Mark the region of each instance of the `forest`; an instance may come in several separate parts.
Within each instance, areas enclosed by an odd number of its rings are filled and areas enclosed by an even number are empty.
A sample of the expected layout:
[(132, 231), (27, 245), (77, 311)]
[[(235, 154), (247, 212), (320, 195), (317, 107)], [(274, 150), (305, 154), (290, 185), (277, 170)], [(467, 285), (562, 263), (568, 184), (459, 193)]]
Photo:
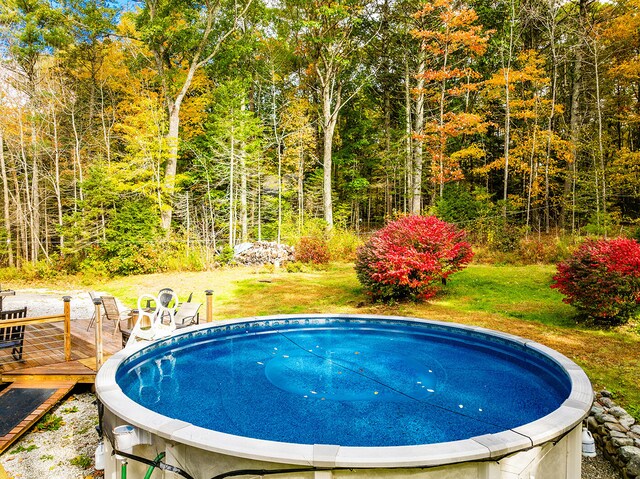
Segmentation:
[(117, 4), (106, 0), (0, 0), (0, 175), (1, 179), (0, 266), (46, 265), (69, 272), (93, 269), (115, 274), (145, 273), (171, 268), (172, 264), (208, 266), (237, 243), (262, 240), (293, 244), (302, 236), (365, 235), (401, 214), (434, 214), (467, 230), (476, 243), (507, 251), (524, 238), (577, 238), (591, 235), (640, 237), (640, 0), (143, 0)]

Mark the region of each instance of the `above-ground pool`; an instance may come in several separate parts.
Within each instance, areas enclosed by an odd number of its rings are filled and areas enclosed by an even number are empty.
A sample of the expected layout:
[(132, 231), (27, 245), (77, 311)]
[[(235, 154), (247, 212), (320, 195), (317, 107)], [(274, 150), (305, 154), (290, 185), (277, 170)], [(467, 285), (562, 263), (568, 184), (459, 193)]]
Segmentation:
[[(119, 352), (102, 367), (97, 378), (97, 394), (105, 406), (108, 425), (130, 424), (136, 426), (156, 453), (167, 445), (173, 449), (172, 457), (191, 457), (193, 470), (204, 464), (204, 474), (220, 473), (205, 456), (226, 457), (226, 471), (255, 462), (268, 469), (305, 465), (340, 470), (355, 468), (388, 468), (392, 474), (400, 468), (416, 468), (496, 459), (557, 442), (577, 428), (591, 406), (592, 386), (580, 368), (564, 356), (537, 343), (517, 337), (473, 327), (408, 318), (335, 315), (305, 315), (243, 319), (191, 328), (174, 336), (137, 349)], [(227, 458), (238, 458), (242, 462), (232, 465)], [(574, 477), (569, 473), (557, 477)]]

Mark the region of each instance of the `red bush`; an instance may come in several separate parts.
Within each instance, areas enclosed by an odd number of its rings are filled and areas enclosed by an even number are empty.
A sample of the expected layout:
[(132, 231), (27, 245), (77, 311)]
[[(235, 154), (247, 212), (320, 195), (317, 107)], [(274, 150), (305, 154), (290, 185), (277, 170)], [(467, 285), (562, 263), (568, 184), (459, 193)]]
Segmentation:
[(356, 270), (358, 278), (368, 293), (378, 300), (387, 301), (397, 299), (428, 299), (436, 294), (440, 286), (449, 275), (462, 269), (473, 257), (470, 245), (465, 241), (466, 232), (457, 230), (454, 225), (440, 220), (433, 216), (407, 216), (392, 222), (377, 232), (357, 251)]
[(295, 249), (295, 260), (303, 263), (324, 264), (330, 262), (330, 255), (327, 243), (322, 239), (310, 237), (302, 237)]
[(615, 324), (626, 322), (638, 309), (640, 302), (640, 245), (634, 240), (621, 238), (610, 240), (587, 240), (578, 248), (571, 258), (557, 265), (557, 273), (554, 277), (554, 283), (550, 286), (557, 289), (566, 296), (563, 301), (576, 307), (582, 317)]

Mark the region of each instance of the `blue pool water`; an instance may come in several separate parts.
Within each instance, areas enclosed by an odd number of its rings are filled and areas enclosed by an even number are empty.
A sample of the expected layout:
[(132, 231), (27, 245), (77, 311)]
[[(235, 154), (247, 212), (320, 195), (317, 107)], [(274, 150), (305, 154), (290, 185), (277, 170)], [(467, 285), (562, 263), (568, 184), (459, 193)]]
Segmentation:
[(536, 420), (557, 409), (570, 393), (570, 381), (562, 369), (550, 360), (515, 343), (488, 335), (416, 322), (378, 321), (355, 321), (328, 318), (320, 321), (263, 321), (210, 329), (176, 338), (143, 350), (125, 361), (118, 370), (116, 381), (127, 396), (148, 409), (205, 428), (235, 435), (282, 442), (372, 447), (418, 445), (458, 440), (511, 429)]

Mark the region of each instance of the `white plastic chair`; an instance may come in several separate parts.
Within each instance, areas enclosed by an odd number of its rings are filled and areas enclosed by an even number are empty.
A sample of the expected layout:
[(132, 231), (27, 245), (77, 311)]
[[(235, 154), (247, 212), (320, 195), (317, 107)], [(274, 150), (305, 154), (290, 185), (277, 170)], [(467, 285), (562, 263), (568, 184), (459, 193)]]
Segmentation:
[[(175, 307), (163, 306), (154, 295), (144, 294), (138, 298), (138, 319), (131, 332), (127, 342), (127, 346), (141, 340), (152, 341), (167, 336), (176, 329), (175, 316)], [(145, 309), (142, 305), (146, 302), (152, 302), (156, 304), (156, 310), (151, 310)], [(174, 299), (174, 305), (177, 305), (177, 298), (173, 292)], [(163, 323), (165, 317), (168, 317), (168, 324)]]

